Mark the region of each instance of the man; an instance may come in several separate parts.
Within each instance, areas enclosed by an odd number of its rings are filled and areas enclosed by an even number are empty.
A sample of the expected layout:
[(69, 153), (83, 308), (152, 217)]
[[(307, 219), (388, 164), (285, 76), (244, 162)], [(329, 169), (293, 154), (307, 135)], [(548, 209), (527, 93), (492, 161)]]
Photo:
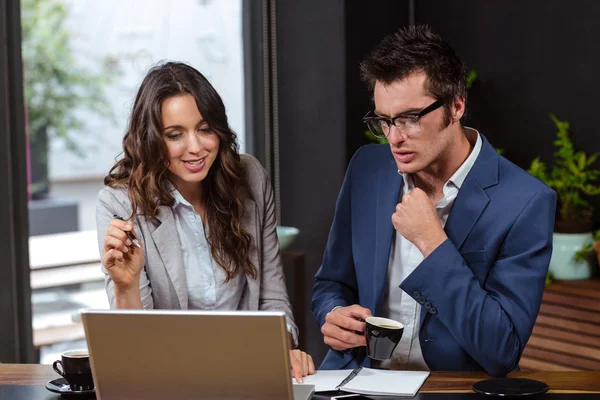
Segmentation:
[[(363, 118), (374, 135), (387, 138), (389, 145), (369, 145), (358, 150), (349, 165), (339, 197), (322, 265), (315, 277), (312, 307), (330, 350), (320, 368), (326, 369), (354, 368), (358, 365), (395, 369), (452, 370), (484, 370), (493, 376), (502, 376), (515, 369), (530, 335), (539, 310), (551, 252), (556, 199), (554, 191), (498, 154), (482, 134), (461, 124), (466, 102), (466, 67), (449, 45), (427, 27), (417, 26), (402, 29), (385, 38), (361, 64), (362, 77), (373, 91), (374, 109)], [(389, 317), (405, 324), (404, 334), (390, 361), (376, 363), (365, 356), (364, 321), (370, 315)]]

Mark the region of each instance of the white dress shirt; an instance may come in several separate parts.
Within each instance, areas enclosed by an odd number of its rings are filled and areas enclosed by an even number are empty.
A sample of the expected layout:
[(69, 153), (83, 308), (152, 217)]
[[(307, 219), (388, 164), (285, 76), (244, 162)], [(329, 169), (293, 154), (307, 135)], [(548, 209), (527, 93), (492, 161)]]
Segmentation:
[[(396, 231), (391, 245), (388, 269), (388, 287), (382, 313), (384, 317), (396, 320), (404, 324), (404, 332), (400, 342), (396, 348), (391, 359), (380, 363), (379, 367), (384, 368), (406, 370), (425, 370), (429, 369), (423, 358), (419, 338), (419, 330), (421, 306), (399, 287), (403, 280), (414, 271), (423, 260), (423, 256), (416, 246)], [(478, 132), (470, 128), (464, 128), (476, 134), (476, 141), (470, 155), (445, 184), (443, 188), (443, 197), (435, 206), (442, 227), (444, 227), (458, 192), (479, 154), (482, 146), (482, 141)], [(404, 183), (401, 191), (400, 198), (415, 188), (411, 174), (402, 174)]]
[(177, 230), (181, 244), (184, 266), (189, 297), (188, 305), (190, 309), (211, 310), (238, 310), (240, 306), (240, 301), (246, 285), (245, 273), (242, 271), (235, 277), (225, 284), (226, 274), (224, 270), (212, 257), (205, 233), (201, 217), (187, 200), (173, 187), (173, 194), (175, 201), (173, 208)]

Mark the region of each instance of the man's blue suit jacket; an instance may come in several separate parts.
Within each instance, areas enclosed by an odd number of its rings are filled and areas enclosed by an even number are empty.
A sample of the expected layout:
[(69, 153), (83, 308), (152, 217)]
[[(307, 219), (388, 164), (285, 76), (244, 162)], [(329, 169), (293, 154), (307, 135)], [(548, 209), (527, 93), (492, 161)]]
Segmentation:
[[(448, 239), (436, 249), (403, 281), (398, 290), (403, 290), (421, 304), (419, 339), (424, 359), (431, 370), (484, 370), (493, 376), (502, 376), (517, 368), (523, 350), (530, 336), (539, 310), (552, 249), (552, 240), (556, 203), (556, 193), (540, 181), (499, 155), (482, 134), (483, 146), (474, 165), (460, 189), (445, 226)], [(380, 315), (387, 287), (387, 271), (391, 245), (395, 232), (391, 220), (399, 198), (402, 180), (388, 145), (368, 145), (358, 150), (350, 163), (340, 193), (322, 264), (315, 277), (311, 309), (321, 327), (327, 314), (336, 306), (361, 305)], [(340, 369), (371, 365), (363, 346), (342, 352), (330, 349), (320, 369)]]

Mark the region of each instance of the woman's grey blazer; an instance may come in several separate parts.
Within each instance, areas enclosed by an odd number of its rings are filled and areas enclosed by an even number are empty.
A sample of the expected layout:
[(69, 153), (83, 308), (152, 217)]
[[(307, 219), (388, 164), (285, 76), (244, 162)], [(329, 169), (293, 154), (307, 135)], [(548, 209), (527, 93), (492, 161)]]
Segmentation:
[[(278, 239), (276, 233), (276, 221), (272, 188), (265, 170), (255, 158), (249, 155), (240, 155), (252, 197), (244, 200), (245, 212), (242, 219), (243, 225), (253, 239), (250, 254), (250, 261), (257, 267), (258, 273), (257, 279), (248, 278), (247, 287), (241, 300), (242, 308), (249, 310), (259, 310), (284, 311), (287, 316), (287, 323), (297, 345), (298, 330), (293, 320), (292, 310), (286, 289)], [(167, 206), (161, 206), (156, 219), (147, 219), (140, 215), (133, 220), (136, 232), (145, 252), (145, 265), (140, 277), (140, 293), (144, 309), (188, 309), (188, 293), (181, 246), (172, 209)], [(131, 213), (131, 205), (126, 189), (118, 189), (106, 187), (99, 192), (96, 214), (99, 250), (102, 255), (107, 229), (114, 214), (127, 218)], [(112, 280), (103, 265), (107, 295), (112, 309), (116, 307)]]

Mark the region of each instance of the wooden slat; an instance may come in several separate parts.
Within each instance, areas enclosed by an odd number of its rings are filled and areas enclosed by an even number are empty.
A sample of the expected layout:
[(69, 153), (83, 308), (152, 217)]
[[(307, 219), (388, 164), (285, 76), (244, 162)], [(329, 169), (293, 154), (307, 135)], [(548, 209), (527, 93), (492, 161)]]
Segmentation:
[(524, 371), (575, 371), (576, 369), (566, 366), (559, 365), (554, 363), (524, 356), (523, 356), (519, 363), (519, 367)]
[(557, 340), (542, 338), (543, 337), (532, 336), (528, 342), (527, 346), (535, 347), (563, 353), (577, 355), (594, 360), (600, 360), (600, 349), (585, 347)]
[(579, 297), (563, 294), (556, 292), (546, 291), (543, 295), (543, 302), (546, 303), (559, 304), (563, 305), (567, 304), (571, 307), (591, 311), (600, 312), (600, 302), (596, 299), (584, 297)]
[(539, 315), (537, 319), (536, 324), (551, 326), (563, 327), (565, 330), (573, 332), (579, 332), (590, 335), (598, 335), (600, 330), (600, 326), (596, 324), (587, 323), (578, 320), (574, 321), (565, 320), (564, 318), (547, 316), (543, 315)]
[(600, 348), (600, 335), (587, 335), (580, 332), (575, 332), (566, 330), (560, 325), (544, 325), (538, 322), (534, 327), (532, 335), (535, 336), (540, 336), (564, 341), (588, 347), (593, 347)]
[(550, 315), (563, 317), (572, 320), (579, 320), (587, 322), (600, 324), (600, 313), (574, 309), (568, 306), (557, 305), (549, 304), (542, 303), (540, 311), (540, 315)]
[(600, 360), (592, 360), (574, 355), (564, 354), (528, 346), (523, 353), (523, 357), (531, 358), (562, 366), (568, 368), (564, 370), (600, 370)]
[(547, 289), (554, 287), (554, 288), (566, 286), (569, 287), (576, 287), (586, 289), (593, 288), (591, 289), (596, 289), (600, 283), (600, 277), (594, 277), (590, 279), (572, 280), (553, 280), (553, 284), (546, 286)]
[(553, 288), (551, 284), (545, 291), (549, 293), (558, 293), (570, 296), (591, 298), (592, 299), (600, 300), (600, 293), (597, 292), (596, 289), (588, 287), (564, 286), (560, 286), (556, 285)]
[(580, 297), (586, 297), (595, 299), (600, 300), (600, 292), (598, 292), (597, 287), (594, 287), (594, 281), (585, 281), (588, 283), (592, 282), (592, 285), (578, 286), (562, 282), (549, 285), (545, 290), (545, 292), (558, 293)]

